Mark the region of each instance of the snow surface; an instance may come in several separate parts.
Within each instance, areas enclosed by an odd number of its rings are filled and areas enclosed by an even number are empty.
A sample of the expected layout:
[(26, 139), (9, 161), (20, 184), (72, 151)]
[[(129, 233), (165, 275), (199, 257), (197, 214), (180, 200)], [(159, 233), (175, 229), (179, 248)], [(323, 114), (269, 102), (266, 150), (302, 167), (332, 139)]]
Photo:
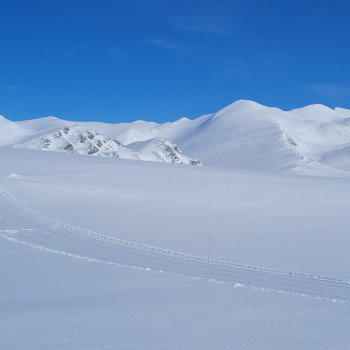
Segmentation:
[(158, 137), (145, 141), (140, 141), (128, 144), (128, 148), (132, 150), (137, 151), (141, 156), (143, 160), (155, 161), (167, 163), (185, 164), (194, 165), (201, 165), (200, 161), (196, 159), (191, 159), (182, 153), (182, 152), (176, 144), (160, 137)]
[(41, 133), (40, 136), (36, 136), (22, 143), (13, 145), (14, 148), (23, 148), (43, 150), (47, 151), (66, 152), (88, 155), (97, 156), (149, 161), (171, 163), (193, 165), (201, 165), (198, 160), (190, 158), (183, 154), (177, 145), (171, 142), (161, 138), (157, 138), (142, 142), (131, 144), (127, 147), (117, 140), (106, 137), (95, 131), (85, 130), (78, 126), (67, 126), (52, 132)]
[[(239, 101), (214, 114), (192, 120), (182, 119), (174, 123), (157, 124), (138, 121), (128, 124), (76, 123), (51, 117), (16, 123), (0, 118), (0, 140), (5, 147), (0, 147), (0, 327), (1, 349), (297, 349), (349, 349), (350, 308), (349, 233), (350, 192), (347, 130), (350, 126), (350, 111), (337, 108), (333, 110), (317, 105), (287, 112), (246, 101)], [(62, 147), (83, 135), (88, 141), (90, 133), (102, 141), (118, 140), (113, 150), (119, 155), (125, 152), (151, 157), (157, 149), (163, 162), (145, 162), (107, 157), (92, 157), (64, 152), (44, 152), (34, 149), (7, 147), (14, 144), (31, 145), (53, 135), (66, 127), (72, 132), (68, 139), (57, 137)], [(196, 167), (162, 163), (171, 161), (167, 156), (185, 157), (177, 146), (191, 157), (203, 160), (204, 167)], [(81, 154), (94, 146), (83, 141)], [(208, 268), (208, 237), (211, 242)], [(98, 152), (111, 151), (101, 147)]]
[[(243, 348), (250, 349), (347, 349), (350, 339), (348, 251), (349, 247), (348, 222), (350, 186), (347, 178), (302, 176), (248, 172), (210, 167), (185, 167), (173, 164), (142, 162), (22, 149), (2, 148), (0, 152), (0, 175), (2, 192), (0, 196), (1, 224), (0, 256), (2, 271), (1, 312), (0, 316), (2, 347), (6, 349), (48, 348), (85, 349), (162, 349), (166, 348), (221, 349)], [(209, 234), (211, 238), (210, 282), (207, 286), (206, 261)]]
[[(266, 107), (252, 101), (239, 100), (215, 113), (206, 115), (193, 120), (183, 118), (175, 122), (162, 124), (140, 121), (130, 123), (110, 124), (95, 122), (72, 122), (49, 117), (14, 123), (2, 118), (1, 122), (7, 127), (0, 129), (1, 141), (0, 145), (27, 144), (29, 139), (34, 139), (45, 133), (51, 133), (68, 126), (78, 125), (85, 130), (97, 131), (106, 138), (117, 140), (126, 146), (144, 141), (149, 141), (140, 149), (147, 150), (152, 145), (156, 145), (159, 138), (176, 144), (188, 158), (199, 159), (203, 165), (226, 167), (244, 170), (283, 172), (302, 174), (328, 176), (345, 176), (350, 170), (350, 166), (342, 155), (350, 145), (350, 111), (342, 108), (331, 109), (322, 105), (313, 105), (289, 111), (283, 111), (277, 108)], [(159, 159), (155, 154), (158, 150), (152, 150), (144, 158), (148, 160)]]

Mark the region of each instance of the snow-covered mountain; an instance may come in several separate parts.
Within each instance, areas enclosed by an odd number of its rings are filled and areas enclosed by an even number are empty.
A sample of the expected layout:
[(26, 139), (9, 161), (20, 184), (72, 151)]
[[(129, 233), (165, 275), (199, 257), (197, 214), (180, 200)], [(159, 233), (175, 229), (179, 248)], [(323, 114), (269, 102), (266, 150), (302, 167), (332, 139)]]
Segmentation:
[[(291, 172), (295, 173), (320, 175), (329, 174), (343, 174), (350, 171), (350, 110), (339, 108), (331, 109), (322, 105), (312, 105), (302, 108), (286, 111), (276, 108), (267, 107), (251, 101), (239, 100), (215, 113), (206, 115), (193, 120), (184, 118), (172, 123), (159, 124), (152, 122), (137, 121), (132, 123), (111, 124), (96, 122), (73, 122), (50, 117), (18, 122), (12, 122), (2, 118), (0, 128), (0, 145), (25, 144), (28, 140), (62, 129), (76, 125), (88, 131), (96, 130), (108, 140), (117, 140), (127, 148), (129, 157), (134, 157), (136, 153), (148, 154), (139, 159), (163, 161), (174, 159), (190, 164), (192, 163), (175, 149), (180, 148), (188, 158), (199, 159), (204, 165), (263, 171)], [(163, 153), (167, 151), (168, 147), (173, 149), (164, 157)]]
[(128, 148), (137, 152), (144, 156), (143, 160), (157, 161), (169, 163), (185, 164), (194, 165), (201, 165), (200, 161), (196, 159), (192, 159), (183, 154), (177, 145), (165, 139), (158, 137), (145, 141), (140, 141), (128, 144)]
[(119, 141), (105, 137), (96, 131), (85, 130), (78, 126), (73, 126), (71, 127), (65, 127), (56, 131), (47, 133), (46, 135), (35, 137), (23, 143), (14, 145), (15, 148), (23, 148), (44, 150), (53, 151), (65, 151), (80, 154), (111, 157), (134, 159), (139, 159), (137, 155), (131, 152), (121, 143)]
[(2, 116), (0, 116), (0, 146), (7, 145), (11, 144), (17, 140), (21, 140), (22, 139), (26, 136), (28, 135), (27, 128), (23, 127), (17, 123), (6, 119)]
[(23, 148), (43, 150), (47, 151), (66, 152), (89, 155), (107, 157), (114, 157), (119, 158), (181, 164), (200, 165), (198, 160), (190, 158), (183, 154), (177, 145), (171, 142), (161, 138), (157, 138), (146, 141), (131, 144), (127, 147), (117, 140), (109, 138), (96, 131), (86, 130), (79, 126), (67, 126), (52, 132), (47, 132), (29, 139), (22, 143), (12, 145), (15, 148)]
[[(17, 123), (0, 118), (0, 186), (0, 242), (1, 288), (0, 299), (1, 349), (112, 349), (116, 348), (183, 349), (349, 349), (350, 271), (348, 267), (350, 192), (349, 178), (294, 176), (282, 174), (239, 171), (233, 168), (320, 174), (342, 173), (331, 168), (348, 169), (350, 111), (314, 106), (287, 112), (245, 101), (240, 101), (216, 113), (193, 120), (182, 119), (174, 123), (159, 124), (142, 122), (127, 124), (75, 123), (51, 117)], [(125, 156), (137, 155), (158, 160), (185, 161), (177, 145), (192, 157), (204, 158), (204, 163), (232, 168), (172, 166), (154, 162), (126, 161), (109, 157), (81, 156), (70, 152)], [(38, 151), (13, 147), (29, 147), (62, 152)]]

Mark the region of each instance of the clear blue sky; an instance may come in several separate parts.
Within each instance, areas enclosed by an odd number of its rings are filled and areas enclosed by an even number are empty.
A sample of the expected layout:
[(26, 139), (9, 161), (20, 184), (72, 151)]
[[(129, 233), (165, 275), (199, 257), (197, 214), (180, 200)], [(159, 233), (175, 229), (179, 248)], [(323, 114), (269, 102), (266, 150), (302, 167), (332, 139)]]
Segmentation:
[(181, 117), (193, 118), (213, 112), (238, 99), (251, 99), (263, 104), (288, 109), (315, 103), (350, 108), (350, 0), (214, 0), (175, 0), (2, 0), (0, 4), (1, 41), (0, 64), (0, 113), (12, 121), (52, 115), (69, 120), (97, 120), (111, 122), (133, 121), (139, 119), (161, 122), (175, 120)]

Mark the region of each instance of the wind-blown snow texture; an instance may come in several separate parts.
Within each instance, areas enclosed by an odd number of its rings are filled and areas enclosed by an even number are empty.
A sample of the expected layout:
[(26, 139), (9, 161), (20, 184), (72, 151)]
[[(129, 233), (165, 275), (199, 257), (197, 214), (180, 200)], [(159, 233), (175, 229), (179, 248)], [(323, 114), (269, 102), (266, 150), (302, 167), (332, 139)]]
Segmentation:
[[(203, 116), (193, 120), (184, 118), (172, 123), (159, 124), (139, 121), (132, 123), (110, 124), (94, 122), (71, 122), (51, 117), (19, 122), (10, 122), (3, 118), (1, 122), (1, 145), (19, 144), (31, 148), (46, 148), (36, 139), (44, 133), (54, 133), (68, 126), (79, 125), (86, 133), (98, 131), (106, 142), (110, 143), (116, 140), (134, 151), (121, 152), (118, 146), (109, 148), (107, 152), (93, 145), (94, 155), (118, 155), (123, 158), (170, 162), (173, 161), (186, 164), (198, 164), (197, 158), (205, 165), (264, 171), (284, 171), (301, 174), (342, 176), (350, 171), (349, 153), (350, 141), (350, 111), (342, 108), (331, 109), (321, 105), (313, 105), (298, 109), (287, 111), (263, 106), (251, 101), (240, 100), (222, 109), (216, 113)], [(69, 142), (76, 152), (90, 153), (90, 149), (82, 150), (76, 142)], [(62, 147), (52, 145), (46, 149), (62, 150)], [(164, 157), (164, 151), (169, 145), (171, 149)], [(179, 148), (188, 156), (178, 152)], [(142, 154), (135, 154), (136, 149)]]

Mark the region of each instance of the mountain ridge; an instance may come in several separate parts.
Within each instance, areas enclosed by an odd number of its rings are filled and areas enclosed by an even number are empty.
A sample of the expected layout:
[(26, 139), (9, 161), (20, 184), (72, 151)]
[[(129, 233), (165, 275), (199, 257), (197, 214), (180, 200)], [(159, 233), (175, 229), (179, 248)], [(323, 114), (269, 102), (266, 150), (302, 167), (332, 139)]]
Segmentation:
[(117, 140), (108, 138), (96, 131), (86, 130), (79, 126), (67, 126), (52, 132), (42, 132), (39, 136), (35, 136), (25, 142), (12, 145), (15, 148), (21, 148), (34, 149), (46, 151), (65, 152), (87, 155), (149, 161), (193, 165), (202, 165), (197, 159), (192, 159), (186, 156), (179, 148), (176, 144), (161, 138), (152, 139), (148, 141), (148, 147), (131, 147), (127, 147)]
[(188, 157), (201, 160), (204, 165), (225, 167), (257, 171), (284, 172), (313, 175), (342, 174), (350, 172), (350, 164), (347, 160), (350, 156), (349, 150), (350, 142), (350, 110), (338, 107), (332, 109), (326, 106), (316, 104), (287, 111), (274, 107), (268, 107), (250, 100), (238, 100), (214, 113), (204, 115), (195, 119), (182, 118), (174, 122), (161, 123), (138, 121), (131, 123), (76, 122), (59, 119), (55, 117), (49, 117), (11, 123), (17, 127), (17, 132), (12, 139), (8, 135), (5, 142), (3, 138), (0, 144), (5, 145), (25, 142), (42, 132), (51, 132), (60, 128), (69, 127), (76, 125), (86, 130), (95, 130), (108, 138), (117, 140), (126, 146), (140, 142), (146, 142), (150, 140), (160, 138), (176, 144)]

